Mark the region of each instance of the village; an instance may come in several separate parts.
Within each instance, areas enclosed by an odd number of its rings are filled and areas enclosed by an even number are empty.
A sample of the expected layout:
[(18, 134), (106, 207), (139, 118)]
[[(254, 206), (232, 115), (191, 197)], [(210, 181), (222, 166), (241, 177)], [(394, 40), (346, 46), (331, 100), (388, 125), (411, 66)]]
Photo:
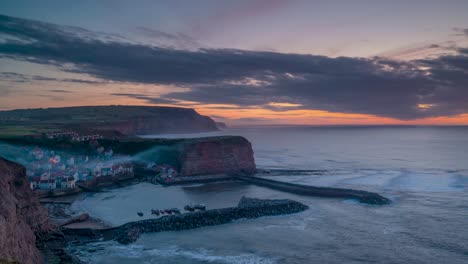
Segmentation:
[(125, 179), (129, 179), (134, 177), (134, 170), (130, 156), (117, 154), (110, 148), (106, 149), (96, 140), (103, 137), (100, 135), (80, 135), (77, 133), (69, 131), (61, 132), (49, 133), (45, 135), (48, 139), (63, 139), (88, 143), (94, 150), (94, 155), (78, 155), (74, 153), (62, 152), (41, 148), (37, 146), (33, 147), (26, 147), (22, 150), (26, 157), (23, 163), (25, 166), (31, 189), (38, 191), (44, 190), (67, 189), (76, 189), (79, 183), (85, 186), (93, 185), (105, 182), (112, 182)]

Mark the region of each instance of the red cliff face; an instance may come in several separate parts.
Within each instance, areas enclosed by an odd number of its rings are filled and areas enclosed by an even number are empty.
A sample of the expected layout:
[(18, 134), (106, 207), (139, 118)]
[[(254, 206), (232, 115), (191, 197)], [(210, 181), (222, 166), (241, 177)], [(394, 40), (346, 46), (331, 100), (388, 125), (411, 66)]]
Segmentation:
[(46, 209), (41, 206), (37, 198), (30, 188), (26, 176), (24, 167), (15, 163), (6, 160), (0, 157), (0, 263), (3, 260), (15, 260), (21, 263), (28, 264), (44, 263), (41, 253), (36, 247), (35, 243), (37, 235), (51, 231), (53, 227), (50, 223)]
[(158, 108), (150, 114), (142, 115), (138, 115), (138, 113), (123, 120), (115, 121), (103, 120), (107, 122), (100, 124), (102, 123), (93, 124), (92, 127), (100, 129), (114, 130), (126, 135), (160, 134), (169, 133), (192, 133), (214, 131), (219, 130), (214, 120), (206, 116), (202, 116), (192, 109), (178, 108)]
[(256, 169), (252, 147), (249, 141), (242, 137), (217, 137), (213, 138), (207, 138), (199, 140), (194, 140), (193, 142), (185, 143), (179, 159), (181, 165), (180, 172), (181, 176), (203, 175), (216, 174), (250, 174), (254, 173)]

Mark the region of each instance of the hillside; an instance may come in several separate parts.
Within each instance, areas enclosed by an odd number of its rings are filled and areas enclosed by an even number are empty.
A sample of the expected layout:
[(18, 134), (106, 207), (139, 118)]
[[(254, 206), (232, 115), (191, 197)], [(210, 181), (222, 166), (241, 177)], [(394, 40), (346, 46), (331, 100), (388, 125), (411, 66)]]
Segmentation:
[(194, 109), (187, 108), (140, 106), (84, 106), (77, 107), (34, 109), (27, 109), (4, 111), (0, 111), (0, 135), (25, 135), (57, 130), (70, 129), (81, 131), (89, 131), (93, 130), (108, 131), (114, 131), (126, 135), (148, 134), (171, 133), (191, 133), (213, 131), (218, 130), (216, 123), (209, 117), (198, 114)]

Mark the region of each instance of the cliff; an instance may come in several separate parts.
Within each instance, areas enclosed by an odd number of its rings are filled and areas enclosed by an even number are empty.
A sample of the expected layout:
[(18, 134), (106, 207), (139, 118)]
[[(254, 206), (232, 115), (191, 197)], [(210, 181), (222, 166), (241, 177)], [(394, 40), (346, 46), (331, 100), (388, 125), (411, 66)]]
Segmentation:
[(245, 174), (249, 175), (255, 173), (256, 168), (251, 143), (245, 138), (238, 136), (230, 136), (228, 137), (216, 137), (197, 139), (182, 143), (182, 149), (179, 156), (180, 170), (181, 176), (187, 176), (209, 174)]
[(36, 247), (36, 237), (53, 230), (53, 226), (49, 223), (47, 210), (40, 205), (39, 201), (29, 187), (26, 176), (24, 167), (15, 163), (6, 160), (0, 157), (0, 263), (3, 260), (14, 260), (26, 264), (30, 263), (34, 264), (39, 263), (43, 263), (43, 258), (40, 252)]
[(145, 111), (144, 113), (136, 113), (133, 115), (125, 118), (121, 117), (122, 120), (108, 121), (107, 124), (97, 124), (99, 129), (106, 130), (114, 130), (126, 135), (162, 134), (167, 133), (195, 133), (202, 132), (217, 131), (218, 128), (214, 120), (206, 116), (203, 116), (197, 113), (194, 109), (169, 107), (145, 107), (119, 106), (115, 109), (119, 116), (121, 112), (129, 111), (133, 111), (136, 109), (141, 109)]
[(12, 130), (21, 135), (30, 133), (34, 134), (43, 131), (70, 129), (86, 132), (99, 130), (104, 131), (113, 131), (128, 135), (154, 134), (169, 133), (192, 133), (214, 131), (218, 130), (216, 122), (209, 117), (198, 114), (194, 109), (186, 108), (169, 107), (135, 106), (84, 106), (80, 107), (51, 108), (41, 109), (24, 109), (5, 111), (0, 111), (0, 127), (2, 127), (11, 133)]

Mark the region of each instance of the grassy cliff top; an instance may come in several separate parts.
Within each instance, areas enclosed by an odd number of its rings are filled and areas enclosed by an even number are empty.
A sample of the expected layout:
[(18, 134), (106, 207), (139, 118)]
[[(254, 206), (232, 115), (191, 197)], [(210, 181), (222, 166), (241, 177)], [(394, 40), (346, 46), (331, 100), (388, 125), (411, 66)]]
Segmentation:
[[(0, 136), (21, 136), (44, 133), (54, 131), (66, 129), (79, 130), (87, 130), (106, 127), (106, 125), (148, 119), (159, 120), (160, 127), (166, 124), (171, 128), (184, 128), (180, 124), (185, 123), (189, 120), (200, 125), (212, 123), (212, 128), (216, 127), (215, 122), (208, 117), (198, 114), (194, 109), (188, 108), (149, 106), (130, 106), (113, 105), (109, 106), (85, 106), (75, 107), (53, 108), (23, 109), (4, 111), (0, 111)], [(177, 125), (171, 124), (173, 120)]]
[(84, 122), (88, 121), (93, 122), (100, 120), (113, 121), (128, 120), (129, 118), (142, 117), (157, 117), (168, 116), (169, 118), (174, 115), (199, 115), (194, 109), (187, 108), (152, 106), (129, 106), (113, 105), (111, 106), (83, 106), (75, 107), (53, 108), (23, 109), (4, 111), (0, 111), (0, 121), (35, 122), (33, 121), (50, 122), (63, 123)]

